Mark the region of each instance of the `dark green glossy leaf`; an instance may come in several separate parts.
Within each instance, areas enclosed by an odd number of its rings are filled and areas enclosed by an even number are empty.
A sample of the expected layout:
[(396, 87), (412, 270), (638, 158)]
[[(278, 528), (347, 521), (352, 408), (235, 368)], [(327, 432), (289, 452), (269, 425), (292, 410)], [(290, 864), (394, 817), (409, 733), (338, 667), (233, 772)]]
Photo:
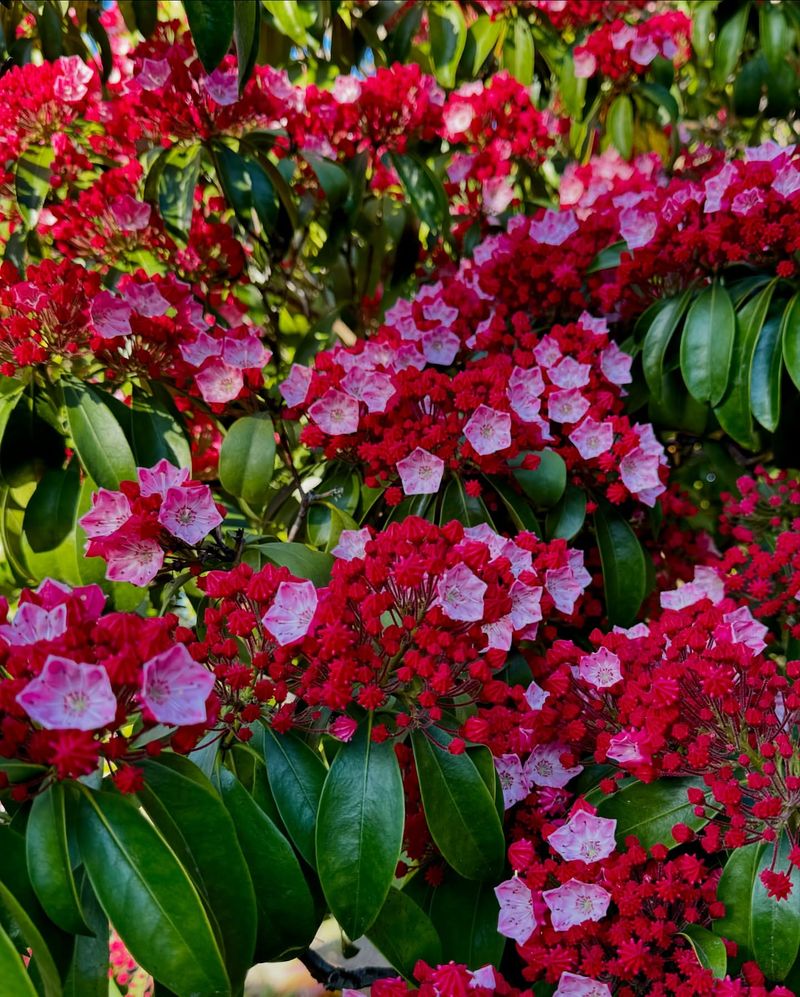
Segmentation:
[(25, 838), (27, 866), (32, 886), (45, 912), (63, 930), (72, 934), (84, 934), (89, 932), (71, 865), (68, 837), (68, 822), (73, 815), (68, 812), (66, 795), (63, 783), (56, 782), (34, 798), (27, 825)]
[(267, 412), (239, 418), (228, 430), (220, 449), (219, 474), (221, 484), (230, 493), (242, 499), (253, 509), (260, 509), (268, 499), (275, 461), (276, 447), (274, 426)]
[(15, 171), (15, 190), (17, 205), (23, 221), (27, 229), (34, 229), (50, 189), (51, 165), (55, 156), (54, 148), (48, 146), (31, 146), (17, 159)]
[(169, 411), (166, 405), (151, 396), (134, 395), (132, 405), (114, 406), (113, 411), (127, 438), (137, 466), (151, 467), (164, 458), (177, 467), (191, 467), (191, 450), (186, 436), (179, 421), (178, 413)]
[(179, 997), (229, 995), (231, 990), (219, 948), (200, 897), (189, 876), (158, 832), (128, 800), (108, 793), (96, 793), (84, 788), (82, 792), (78, 832), (82, 859), (99, 902), (137, 962)]
[[(218, 774), (223, 800), (231, 815), (255, 890), (258, 912), (258, 934), (256, 951), (258, 959), (273, 961), (286, 958), (307, 947), (313, 939), (317, 926), (313, 900), (298, 860), (289, 842), (270, 819), (258, 806), (232, 773), (222, 767)], [(228, 927), (236, 931), (238, 920), (235, 916)], [(238, 885), (234, 879), (231, 886)]]
[(609, 269), (613, 269), (619, 266), (622, 252), (627, 252), (627, 244), (623, 241), (619, 241), (600, 251), (592, 262), (586, 269), (585, 274), (590, 274)]
[(466, 965), (474, 971), (487, 964), (499, 965), (507, 940), (497, 932), (499, 907), (491, 884), (466, 880), (448, 871), (444, 882), (433, 891), (430, 906), (430, 916), (441, 938), (444, 962), (450, 960)]
[(409, 896), (397, 889), (390, 889), (379, 915), (368, 931), (368, 937), (392, 966), (407, 979), (412, 979), (415, 964), (420, 959), (434, 966), (442, 962), (442, 947), (436, 930), (430, 919), (424, 912)]
[(758, 337), (753, 357), (750, 388), (751, 398), (751, 408), (755, 419), (770, 432), (774, 432), (778, 424), (781, 406), (781, 379), (783, 362), (781, 346), (782, 340), (782, 327), (780, 314), (770, 314), (766, 320)]
[(549, 539), (560, 539), (571, 540), (580, 532), (585, 521), (587, 499), (586, 494), (582, 489), (574, 486), (568, 485), (563, 496), (555, 507), (548, 513), (546, 523), (547, 535)]
[(72, 439), (82, 465), (98, 486), (117, 491), (121, 482), (136, 480), (136, 465), (134, 457), (123, 430), (105, 402), (102, 393), (88, 384), (71, 381), (64, 385), (64, 396)]
[(706, 928), (699, 925), (690, 924), (679, 934), (688, 939), (702, 967), (710, 970), (715, 979), (724, 979), (727, 971), (727, 952), (723, 940)]
[(291, 572), (299, 577), (311, 580), (318, 588), (329, 583), (333, 559), (329, 553), (313, 550), (300, 543), (286, 542), (269, 542), (258, 545), (258, 550), (272, 563), (288, 567)]
[(501, 19), (492, 19), (486, 13), (477, 18), (469, 28), (469, 33), (472, 37), (474, 42), (474, 49), (472, 65), (472, 74), (477, 75), (492, 50), (497, 43), (503, 26)]
[(463, 482), (459, 477), (454, 476), (447, 485), (443, 495), (440, 511), (440, 521), (442, 525), (454, 520), (461, 522), (465, 527), (469, 527), (491, 522), (491, 518), (481, 498), (469, 496), (465, 490)]
[(466, 44), (467, 28), (464, 15), (458, 5), (447, 2), (434, 2), (428, 5), (428, 12), (431, 56), (434, 74), (439, 82), (446, 88), (452, 88), (455, 84), (457, 67)]
[(653, 317), (645, 335), (642, 350), (642, 364), (644, 376), (652, 395), (657, 399), (661, 399), (664, 363), (664, 359), (671, 340), (688, 306), (692, 293), (688, 291), (679, 297), (668, 299), (664, 302)]
[(606, 131), (616, 149), (625, 160), (630, 159), (633, 150), (634, 126), (633, 104), (630, 97), (626, 94), (621, 94), (614, 99), (609, 108), (606, 120)]
[(788, 372), (796, 388), (800, 389), (800, 293), (796, 293), (791, 299), (786, 307), (781, 321), (783, 358)]
[(680, 822), (697, 831), (708, 822), (706, 817), (697, 817), (694, 812), (694, 805), (688, 801), (687, 790), (691, 788), (705, 788), (702, 780), (683, 778), (663, 778), (651, 783), (635, 782), (598, 802), (598, 812), (602, 817), (617, 819), (616, 835), (617, 841), (621, 847), (628, 836), (635, 836), (644, 848), (649, 849), (658, 843), (671, 848), (677, 846), (672, 834), (672, 828)]
[(32, 549), (36, 552), (51, 550), (57, 547), (73, 529), (80, 493), (80, 478), (76, 461), (72, 461), (66, 470), (47, 470), (40, 480), (26, 508), (23, 523), (23, 529)]
[(519, 468), (513, 470), (514, 477), (525, 493), (538, 507), (551, 508), (562, 498), (566, 485), (566, 466), (562, 457), (554, 451), (546, 449), (538, 452), (539, 462), (538, 468), (532, 471)]
[(214, 148), (214, 160), (221, 185), (227, 201), (233, 209), (240, 223), (249, 231), (254, 231), (254, 219), (258, 221), (266, 233), (271, 233), (277, 223), (280, 207), (280, 203), (274, 186), (259, 160), (239, 154), (223, 143), (215, 143)]
[(79, 935), (74, 938), (72, 958), (65, 980), (63, 997), (109, 997), (109, 925), (108, 920), (99, 905), (87, 877), (83, 874), (81, 878), (80, 891), (81, 906), (93, 935)]
[(466, 753), (459, 755), (450, 754), (447, 748), (450, 738), (436, 727), (423, 732), (415, 732), (411, 737), (425, 815), (432, 838), (450, 866), (467, 879), (481, 880), (497, 878), (502, 868), (504, 852), (503, 830), (493, 799), (473, 761)]
[(646, 591), (646, 568), (645, 557), (638, 539), (630, 526), (617, 510), (603, 502), (594, 514), (594, 523), (602, 564), (607, 617), (611, 625), (630, 626), (635, 620)]
[(767, 63), (772, 71), (778, 71), (793, 45), (793, 34), (780, 7), (771, 5), (759, 5), (759, 40)]
[(710, 402), (715, 405), (723, 398), (728, 384), (736, 329), (736, 318), (730, 297), (726, 289), (717, 281), (699, 293), (689, 310), (681, 339), (680, 356), (681, 372), (688, 388), (694, 398), (702, 402)]
[(2, 980), (3, 990), (5, 997), (37, 997), (36, 990), (26, 970), (21, 957), (6, 931), (0, 925), (0, 980)]
[(766, 845), (758, 842), (732, 850), (724, 868), (717, 888), (717, 898), (724, 904), (725, 912), (723, 917), (713, 922), (713, 929), (715, 933), (736, 943), (740, 948), (740, 956), (744, 959), (753, 959), (753, 939), (752, 896), (760, 869), (761, 857), (768, 851)]
[(194, 195), (198, 180), (201, 162), (201, 148), (197, 143), (187, 146), (176, 145), (166, 151), (156, 183), (156, 192), (158, 208), (167, 230), (179, 243), (184, 244), (189, 231), (194, 204)]
[(401, 851), (405, 812), (402, 779), (393, 746), (390, 742), (378, 744), (371, 740), (371, 724), (362, 724), (351, 742), (342, 745), (331, 765), (320, 797), (316, 833), (316, 857), (320, 882), (332, 914), (351, 938), (357, 938), (368, 930), (380, 912), (392, 883)]
[(449, 208), (448, 201), (441, 183), (422, 160), (410, 154), (401, 155), (392, 153), (389, 157), (392, 165), (398, 174), (414, 210), (435, 236), (440, 234), (447, 224), (449, 217)]
[(313, 170), (322, 189), (331, 207), (337, 207), (345, 201), (349, 193), (350, 185), (347, 172), (340, 166), (334, 162), (321, 156), (304, 152), (303, 156)]
[(253, 961), (257, 917), (255, 896), (250, 881), (248, 866), (237, 841), (237, 831), (212, 784), (194, 763), (182, 756), (163, 754), (158, 761), (144, 761), (145, 785), (141, 798), (151, 818), (165, 839), (181, 858), (184, 852), (189, 857), (183, 864), (208, 906), (224, 949), (225, 964), (234, 987), (243, 984), (245, 976)]
[(220, 3), (216, 0), (184, 0), (184, 7), (194, 43), (201, 61), (207, 72), (211, 73), (221, 62), (230, 48), (233, 36), (234, 20), (234, 4), (228, 1)]
[(537, 518), (530, 505), (526, 496), (518, 492), (506, 482), (499, 478), (490, 478), (489, 482), (502, 501), (515, 527), (521, 531), (529, 531), (541, 537), (541, 528)]
[(723, 24), (719, 27), (714, 48), (714, 61), (711, 74), (713, 80), (717, 86), (722, 86), (733, 71), (739, 60), (742, 50), (750, 7), (750, 3), (745, 3)]
[(706, 0), (694, 7), (692, 14), (692, 47), (698, 59), (705, 63), (710, 59), (711, 51), (711, 42), (714, 32), (714, 16), (717, 3), (713, 0)]
[(283, 0), (265, 0), (264, 5), (274, 18), (277, 26), (280, 31), (301, 47), (305, 46), (308, 42), (307, 30), (313, 22), (316, 15), (312, 5), (305, 7), (298, 2), (288, 3)]
[(526, 20), (521, 16), (517, 16), (513, 22), (513, 29), (507, 33), (503, 50), (503, 64), (505, 69), (524, 86), (530, 86), (533, 81), (534, 61), (535, 52), (533, 36)]
[(261, 7), (259, 3), (248, 0), (235, 0), (234, 15), (234, 39), (237, 57), (239, 91), (242, 91), (254, 68), (258, 52), (261, 17)]
[(267, 729), (264, 740), (264, 753), (270, 787), (282, 820), (293, 842), (302, 856), (312, 867), (316, 865), (315, 854), (315, 841), (317, 814), (322, 789), (326, 779), (327, 771), (319, 754), (293, 734), (278, 735)]

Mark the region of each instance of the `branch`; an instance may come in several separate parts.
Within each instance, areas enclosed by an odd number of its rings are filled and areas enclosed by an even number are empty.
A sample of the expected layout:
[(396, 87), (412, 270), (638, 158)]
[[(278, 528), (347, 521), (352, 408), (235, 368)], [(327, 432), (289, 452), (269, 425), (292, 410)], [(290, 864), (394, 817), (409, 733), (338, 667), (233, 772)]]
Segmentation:
[(332, 965), (316, 952), (310, 949), (298, 957), (314, 979), (322, 984), (326, 991), (335, 991), (347, 988), (358, 989), (370, 986), (378, 980), (397, 977), (396, 971), (389, 967), (365, 967), (349, 969)]

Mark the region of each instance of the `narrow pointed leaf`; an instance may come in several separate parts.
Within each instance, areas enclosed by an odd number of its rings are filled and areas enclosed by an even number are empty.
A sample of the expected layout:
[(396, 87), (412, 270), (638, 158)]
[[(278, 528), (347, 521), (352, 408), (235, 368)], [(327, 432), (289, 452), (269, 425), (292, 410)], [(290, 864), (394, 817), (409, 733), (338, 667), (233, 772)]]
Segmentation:
[(707, 823), (707, 819), (699, 817), (694, 813), (694, 805), (687, 799), (687, 789), (704, 787), (701, 779), (667, 778), (651, 783), (635, 782), (600, 801), (597, 811), (602, 817), (617, 819), (616, 836), (619, 845), (623, 846), (628, 836), (635, 836), (645, 849), (649, 849), (656, 844), (663, 844), (670, 848), (677, 846), (671, 829), (680, 822), (698, 831)]
[(752, 412), (755, 419), (769, 432), (774, 432), (778, 424), (781, 406), (781, 379), (783, 363), (781, 346), (782, 338), (781, 316), (770, 314), (763, 326), (757, 340), (753, 358), (750, 387)]
[(0, 979), (3, 985), (3, 991), (6, 997), (37, 997), (36, 991), (23, 963), (22, 958), (5, 930), (0, 925)]
[(781, 321), (783, 358), (788, 372), (795, 386), (800, 390), (800, 293), (796, 293), (791, 299), (786, 307)]
[(201, 61), (207, 72), (211, 73), (219, 64), (228, 52), (233, 38), (234, 18), (234, 4), (228, 0), (221, 2), (217, 0), (184, 0), (184, 7), (194, 43)]
[(443, 960), (466, 964), (471, 970), (476, 970), (487, 964), (499, 965), (507, 941), (497, 930), (499, 907), (492, 884), (466, 880), (449, 872), (443, 883), (431, 892), (430, 915), (441, 939)]
[(442, 947), (436, 929), (427, 914), (405, 893), (393, 888), (389, 892), (377, 918), (368, 932), (368, 937), (392, 966), (407, 979), (411, 981), (416, 961), (423, 960), (430, 965), (436, 965), (442, 962)]
[(628, 627), (635, 620), (646, 591), (646, 567), (645, 556), (638, 539), (627, 521), (611, 505), (603, 504), (595, 511), (594, 522), (601, 559), (607, 612), (609, 623)]
[(70, 382), (64, 385), (64, 395), (71, 436), (82, 465), (98, 486), (117, 491), (122, 481), (136, 479), (136, 465), (133, 454), (122, 429), (98, 390), (86, 384)]
[(652, 395), (657, 399), (661, 398), (665, 356), (673, 335), (685, 313), (691, 296), (691, 291), (687, 291), (682, 296), (665, 301), (654, 316), (646, 332), (642, 349), (642, 365), (645, 379)]
[(718, 282), (714, 282), (697, 296), (688, 313), (681, 341), (680, 357), (681, 371), (689, 391), (696, 400), (716, 404), (723, 398), (728, 384), (736, 327), (736, 318), (728, 291)]
[(312, 867), (316, 865), (315, 846), (316, 821), (320, 798), (327, 771), (319, 755), (293, 734), (279, 735), (267, 729), (264, 739), (264, 754), (270, 788), (282, 820), (293, 842), (303, 857)]

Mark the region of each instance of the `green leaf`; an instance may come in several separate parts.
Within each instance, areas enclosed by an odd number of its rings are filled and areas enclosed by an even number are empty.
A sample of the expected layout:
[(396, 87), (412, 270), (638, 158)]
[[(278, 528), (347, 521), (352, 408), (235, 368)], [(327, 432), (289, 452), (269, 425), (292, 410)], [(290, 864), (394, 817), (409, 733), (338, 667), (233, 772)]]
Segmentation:
[[(258, 912), (258, 936), (256, 950), (258, 961), (282, 960), (306, 948), (314, 937), (317, 926), (313, 899), (298, 860), (289, 842), (231, 772), (222, 767), (218, 773), (223, 800), (231, 815), (255, 890)], [(234, 916), (229, 926), (234, 932), (239, 920)], [(238, 885), (234, 878), (232, 886)]]
[(566, 465), (562, 457), (554, 451), (546, 449), (536, 454), (540, 459), (538, 467), (532, 471), (519, 468), (513, 470), (514, 477), (527, 496), (539, 507), (551, 508), (561, 499), (566, 487)]
[(442, 960), (442, 947), (436, 930), (430, 919), (416, 903), (402, 891), (392, 888), (389, 892), (377, 918), (367, 933), (370, 940), (394, 968), (407, 979), (411, 981), (416, 962), (421, 959), (431, 965), (438, 965)]
[(109, 922), (99, 905), (87, 878), (84, 873), (81, 877), (80, 892), (80, 902), (93, 935), (78, 935), (74, 938), (72, 957), (64, 984), (64, 997), (109, 997)]
[(137, 28), (144, 38), (148, 38), (154, 31), (156, 27), (158, 18), (157, 0), (132, 0), (135, 19)]
[(122, 481), (133, 481), (136, 477), (136, 465), (133, 454), (122, 429), (98, 390), (85, 383), (71, 381), (64, 384), (64, 396), (72, 439), (82, 465), (98, 486), (117, 491)]
[(267, 728), (264, 739), (264, 755), (270, 788), (281, 818), (294, 844), (309, 865), (316, 867), (315, 844), (317, 813), (327, 771), (320, 755), (294, 734), (279, 735)]
[(210, 73), (220, 64), (230, 48), (233, 36), (234, 20), (234, 5), (228, 1), (221, 3), (216, 0), (184, 0), (184, 7), (194, 43), (201, 61), (206, 71)]
[(21, 957), (9, 936), (0, 924), (0, 978), (3, 982), (3, 991), (6, 997), (37, 997), (36, 990), (26, 970)]
[(326, 585), (330, 580), (333, 558), (329, 553), (313, 550), (300, 543), (286, 542), (270, 542), (258, 544), (258, 550), (270, 561), (280, 566), (285, 566), (296, 576), (311, 580), (318, 588)]
[(246, 502), (253, 509), (260, 509), (268, 499), (274, 467), (276, 450), (275, 431), (271, 418), (266, 412), (239, 418), (229, 429), (220, 448), (219, 467), (220, 482), (227, 491)]
[(628, 251), (626, 241), (619, 241), (601, 250), (597, 255), (590, 265), (586, 268), (585, 273), (587, 275), (609, 269), (613, 269), (619, 266), (622, 253)]
[(616, 149), (625, 160), (630, 159), (633, 151), (634, 125), (633, 104), (628, 94), (620, 94), (611, 104), (608, 110), (606, 121), (606, 127), (607, 133)]
[(329, 203), (332, 208), (338, 207), (347, 199), (350, 188), (350, 182), (347, 172), (340, 166), (329, 159), (304, 151), (303, 157), (311, 167)]
[(178, 412), (172, 413), (154, 397), (135, 394), (131, 405), (114, 405), (113, 411), (129, 443), (137, 466), (149, 468), (164, 458), (175, 466), (191, 468), (191, 450), (186, 436), (178, 419)]
[(280, 204), (275, 187), (259, 161), (251, 157), (242, 155), (219, 141), (213, 145), (213, 156), (219, 180), (226, 198), (240, 223), (249, 232), (255, 231), (254, 219), (258, 220), (265, 233), (271, 233), (278, 220)]
[(729, 380), (736, 328), (736, 317), (728, 291), (717, 281), (701, 291), (689, 309), (681, 341), (680, 362), (682, 375), (689, 391), (697, 401), (718, 404), (724, 396)]
[(449, 204), (441, 183), (424, 162), (418, 157), (408, 154), (401, 155), (390, 152), (389, 158), (401, 181), (407, 195), (416, 213), (434, 235), (440, 234), (447, 225), (449, 218)]
[(607, 614), (610, 625), (628, 627), (634, 622), (646, 592), (646, 567), (645, 556), (638, 539), (631, 527), (618, 511), (606, 503), (601, 503), (594, 514), (594, 523), (601, 558)]
[(547, 515), (546, 526), (547, 535), (549, 539), (560, 539), (571, 540), (580, 532), (585, 521), (587, 499), (584, 491), (580, 488), (569, 485), (559, 502)]
[(462, 481), (459, 476), (454, 476), (446, 486), (442, 499), (439, 521), (443, 525), (453, 520), (461, 522), (464, 526), (469, 527), (491, 522), (491, 518), (481, 498), (469, 496), (466, 492)]
[(259, 3), (248, 0), (235, 0), (234, 13), (234, 39), (237, 56), (239, 92), (242, 92), (246, 83), (252, 74), (257, 57), (260, 37), (261, 7)]
[(309, 542), (328, 551), (335, 547), (342, 529), (358, 529), (358, 525), (353, 523), (352, 517), (355, 513), (359, 503), (361, 484), (358, 474), (350, 467), (335, 464), (315, 489), (316, 494), (329, 494), (327, 499), (314, 501), (309, 508), (306, 520), (307, 535)]
[(434, 727), (424, 732), (417, 731), (412, 734), (412, 743), (426, 820), (433, 840), (450, 866), (463, 877), (474, 880), (497, 879), (502, 869), (504, 853), (503, 829), (493, 799), (472, 759), (465, 753), (458, 755), (450, 754), (447, 748), (450, 738), (442, 731)]
[(760, 45), (770, 69), (774, 72), (778, 71), (792, 47), (793, 43), (793, 33), (789, 27), (783, 12), (779, 7), (771, 5), (759, 5), (759, 37)]
[(685, 778), (663, 778), (651, 783), (634, 782), (610, 796), (603, 798), (598, 804), (598, 812), (603, 818), (617, 819), (616, 838), (621, 848), (628, 836), (635, 836), (644, 848), (649, 849), (659, 843), (671, 848), (677, 846), (672, 834), (672, 827), (681, 822), (696, 831), (700, 829), (708, 822), (708, 818), (695, 816), (694, 805), (688, 801), (687, 790), (691, 788), (705, 788), (701, 779)]
[(73, 461), (65, 470), (47, 470), (40, 480), (26, 508), (23, 521), (23, 530), (32, 549), (36, 552), (48, 551), (57, 547), (73, 529), (81, 488), (77, 462)]
[(307, 31), (313, 22), (316, 15), (313, 9), (305, 8), (298, 2), (287, 3), (283, 0), (263, 0), (264, 5), (273, 17), (279, 30), (302, 48), (307, 45), (309, 41)]
[(724, 942), (710, 931), (699, 925), (691, 924), (686, 926), (680, 934), (689, 941), (702, 967), (710, 970), (715, 979), (724, 979), (727, 971), (727, 953)]
[(47, 146), (30, 146), (17, 160), (15, 174), (15, 192), (18, 209), (27, 229), (34, 229), (50, 189), (51, 164), (56, 155), (51, 145)]
[(401, 852), (405, 813), (403, 785), (398, 762), (391, 742), (377, 744), (371, 740), (371, 723), (363, 723), (351, 741), (341, 746), (330, 768), (320, 797), (316, 833), (316, 856), (320, 883), (332, 914), (351, 938), (357, 938), (368, 930), (379, 914), (392, 884)]
[(472, 37), (474, 42), (474, 54), (472, 66), (472, 75), (477, 76), (481, 68), (499, 39), (503, 24), (500, 19), (493, 19), (486, 13), (477, 18), (469, 28), (469, 33)]
[[(201, 146), (195, 143), (188, 146), (175, 145), (167, 151), (156, 181), (156, 192), (158, 208), (167, 230), (180, 244), (185, 244), (189, 230), (194, 206), (194, 195), (198, 180), (201, 162)], [(220, 8), (228, 4), (219, 4)]]
[(520, 494), (502, 479), (495, 477), (487, 479), (502, 501), (514, 525), (518, 530), (531, 532), (541, 537), (541, 529), (537, 518), (530, 506), (525, 496)]
[(711, 39), (714, 33), (714, 17), (717, 4), (714, 0), (702, 0), (702, 2), (695, 4), (692, 11), (692, 32), (691, 37), (692, 47), (699, 60), (705, 65), (709, 60), (711, 53)]
[(718, 885), (717, 898), (724, 905), (725, 911), (723, 917), (713, 922), (713, 929), (716, 934), (735, 942), (739, 946), (741, 959), (752, 959), (754, 953), (752, 896), (761, 867), (760, 863), (764, 853), (770, 854), (765, 844), (757, 842), (733, 850), (728, 858)]
[(781, 321), (783, 358), (788, 372), (796, 388), (800, 389), (800, 291), (790, 299)]
[(196, 994), (230, 995), (231, 989), (216, 939), (199, 895), (187, 873), (159, 833), (132, 804), (122, 797), (106, 793), (96, 793), (84, 787), (82, 791), (78, 830), (81, 856), (99, 902), (137, 962), (179, 997), (192, 997)]
[(723, 86), (739, 61), (742, 50), (750, 7), (750, 3), (746, 3), (719, 28), (714, 47), (714, 62), (711, 73), (714, 83), (719, 87)]
[(158, 761), (146, 760), (142, 763), (146, 781), (140, 797), (150, 817), (169, 845), (181, 856), (185, 853), (189, 859), (183, 865), (203, 897), (215, 921), (216, 932), (224, 948), (225, 963), (234, 989), (243, 984), (246, 974), (253, 962), (257, 916), (256, 903), (247, 863), (237, 840), (237, 830), (211, 782), (192, 761), (179, 755), (162, 754)]
[(491, 884), (466, 880), (448, 871), (444, 882), (433, 891), (430, 908), (430, 916), (441, 938), (443, 961), (462, 963), (472, 970), (476, 970), (487, 964), (499, 965), (507, 940), (497, 932), (499, 906)]
[(455, 85), (457, 68), (466, 43), (467, 29), (465, 18), (459, 6), (449, 2), (434, 2), (428, 6), (430, 49), (434, 73), (438, 81), (446, 88), (451, 88)]
[(750, 399), (753, 416), (768, 432), (774, 432), (777, 427), (781, 410), (782, 340), (782, 327), (781, 316), (777, 314), (770, 314), (765, 321), (757, 340), (752, 363), (750, 389)]
[(646, 332), (642, 349), (642, 364), (644, 376), (651, 393), (657, 400), (661, 400), (664, 363), (664, 358), (673, 335), (685, 313), (693, 292), (688, 289), (683, 295), (663, 301)]
[(533, 37), (531, 30), (526, 20), (519, 16), (514, 19), (513, 32), (506, 35), (503, 52), (503, 60), (504, 68), (519, 82), (524, 86), (530, 86), (533, 81), (535, 51)]
[(77, 885), (72, 871), (68, 841), (68, 822), (72, 815), (68, 814), (64, 784), (57, 781), (34, 798), (27, 823), (25, 840), (27, 866), (32, 886), (45, 912), (63, 930), (72, 934), (84, 934), (89, 932), (82, 909)]
[(721, 403), (713, 410), (723, 429), (740, 445), (753, 450), (758, 446), (753, 427), (750, 395), (753, 359), (756, 345), (761, 329), (765, 321), (777, 282), (773, 280), (761, 291), (750, 299), (737, 314), (735, 340), (731, 368), (731, 377), (727, 392)]

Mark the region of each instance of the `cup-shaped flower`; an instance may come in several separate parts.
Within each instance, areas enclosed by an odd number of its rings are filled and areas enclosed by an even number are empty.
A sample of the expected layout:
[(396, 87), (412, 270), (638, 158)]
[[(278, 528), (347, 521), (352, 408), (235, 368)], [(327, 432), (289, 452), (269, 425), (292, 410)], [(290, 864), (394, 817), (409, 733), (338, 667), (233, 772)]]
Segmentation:
[(16, 698), (31, 719), (47, 730), (75, 730), (90, 731), (104, 728), (114, 721), (117, 710), (117, 702), (106, 669), (101, 665), (76, 662), (60, 656), (49, 655), (39, 675), (32, 679)]
[(185, 646), (178, 644), (148, 660), (143, 667), (140, 700), (158, 722), (175, 726), (186, 726), (204, 722), (207, 714), (206, 702), (215, 682), (214, 677), (205, 667), (194, 660)]
[(316, 611), (318, 602), (316, 589), (310, 580), (300, 582), (281, 582), (279, 586), (272, 605), (262, 618), (262, 622), (269, 632), (282, 647), (303, 637), (308, 633)]

